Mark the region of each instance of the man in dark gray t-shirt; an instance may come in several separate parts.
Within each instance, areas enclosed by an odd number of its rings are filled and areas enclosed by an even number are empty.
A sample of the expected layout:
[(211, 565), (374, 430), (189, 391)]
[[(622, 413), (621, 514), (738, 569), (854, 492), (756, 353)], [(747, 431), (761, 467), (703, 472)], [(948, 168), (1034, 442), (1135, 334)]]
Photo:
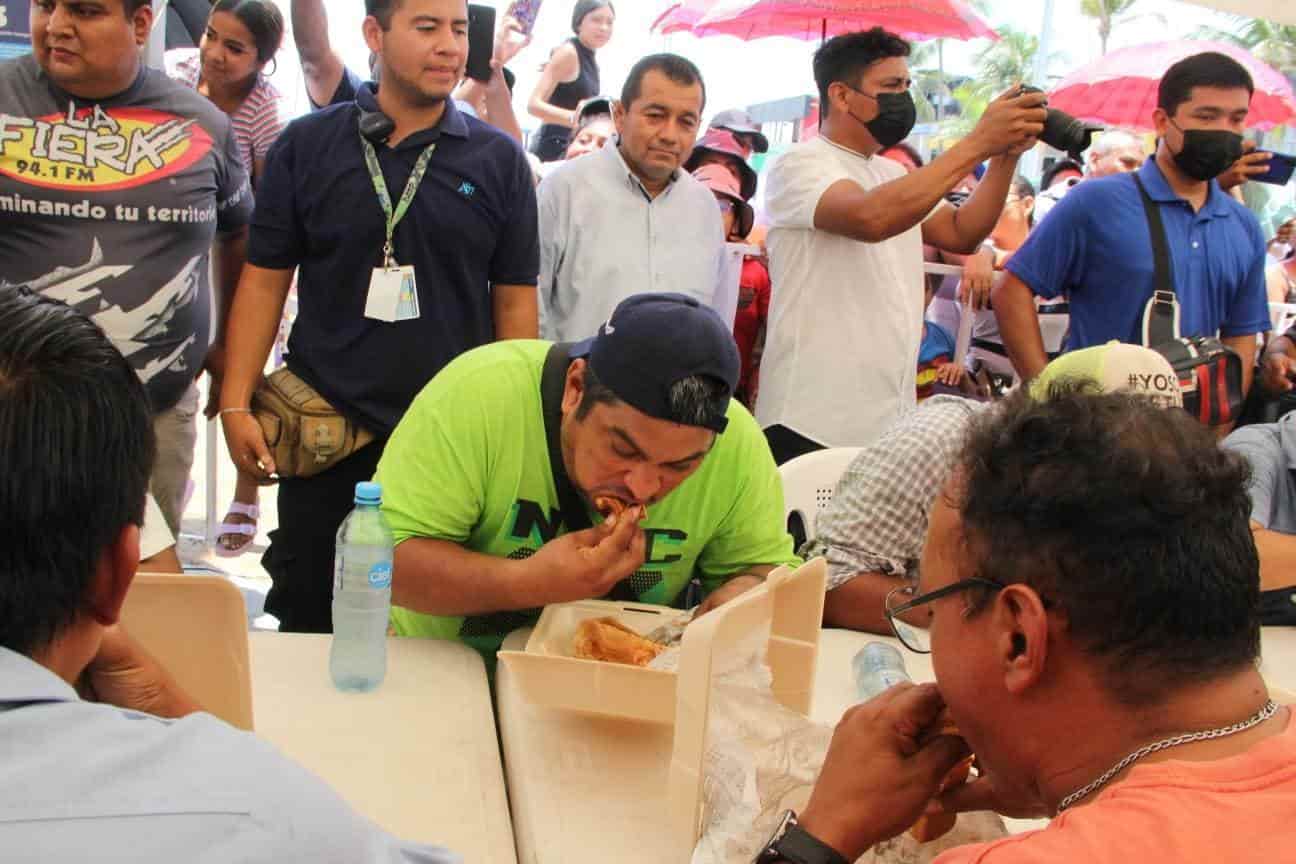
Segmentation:
[[(242, 264), (252, 201), (247, 177), (235, 151), (228, 117), (204, 97), (140, 63), (137, 53), (153, 16), (148, 0), (103, 0), (104, 12), (91, 15), (67, 0), (32, 6), (32, 54), (0, 64), (0, 291), (24, 287), (75, 306), (93, 318), (138, 372), (152, 400), (159, 440), (152, 489), (173, 532), (178, 530), (182, 499), (193, 457), (197, 401), (194, 381), (204, 369), (220, 376), (224, 319)], [(213, 328), (210, 265), (215, 250), (217, 317)]]

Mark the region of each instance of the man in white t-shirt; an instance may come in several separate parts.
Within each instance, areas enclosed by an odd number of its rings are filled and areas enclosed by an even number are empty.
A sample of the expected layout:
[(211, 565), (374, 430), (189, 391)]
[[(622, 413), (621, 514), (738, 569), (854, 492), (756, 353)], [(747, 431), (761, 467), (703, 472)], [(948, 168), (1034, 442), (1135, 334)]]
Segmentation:
[[(899, 164), (875, 155), (908, 135), (916, 119), (908, 64), (909, 44), (894, 34), (876, 28), (831, 39), (815, 54), (814, 68), (823, 114), (821, 136), (790, 148), (770, 168), (766, 198), (773, 291), (757, 415), (778, 462), (827, 446), (865, 446), (916, 401), (915, 378), (923, 315), (922, 244), (967, 254), (976, 250), (995, 225), (1008, 193), (1019, 155), (1033, 146), (1046, 118), (1041, 93), (1007, 94), (991, 102), (974, 131), (928, 165), (907, 174)], [(975, 193), (958, 209), (943, 204), (941, 199), (986, 158), (990, 164)]]

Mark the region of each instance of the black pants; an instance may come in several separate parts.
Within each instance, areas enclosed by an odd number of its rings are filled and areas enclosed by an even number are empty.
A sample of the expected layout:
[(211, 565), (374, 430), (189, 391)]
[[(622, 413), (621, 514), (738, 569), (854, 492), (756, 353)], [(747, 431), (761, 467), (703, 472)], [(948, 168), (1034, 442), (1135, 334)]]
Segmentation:
[(782, 425), (773, 425), (763, 430), (776, 463), (780, 465), (792, 459), (810, 452), (826, 449), (825, 445), (821, 444), (803, 436)]
[(331, 607), (336, 533), (341, 523), (353, 508), (356, 483), (371, 480), (386, 441), (376, 440), (324, 473), (306, 479), (284, 479), (279, 484), (277, 506), (280, 526), (269, 534), (270, 544), (262, 559), (262, 564), (274, 583), (266, 598), (265, 610), (278, 618), (282, 632), (328, 633), (332, 632)]

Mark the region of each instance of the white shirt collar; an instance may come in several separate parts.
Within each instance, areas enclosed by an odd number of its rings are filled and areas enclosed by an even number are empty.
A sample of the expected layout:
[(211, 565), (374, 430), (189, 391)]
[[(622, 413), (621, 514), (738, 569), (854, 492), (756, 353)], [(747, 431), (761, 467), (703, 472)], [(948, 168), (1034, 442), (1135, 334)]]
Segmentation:
[(50, 670), (26, 656), (5, 648), (0, 648), (0, 705), (9, 702), (61, 701), (78, 701), (79, 697), (72, 687)]
[[(650, 200), (654, 200), (652, 194), (647, 190), (642, 181), (629, 167), (620, 151), (620, 135), (613, 135), (602, 149), (601, 153), (607, 166), (614, 172), (616, 177), (624, 180), (629, 190), (641, 194)], [(669, 183), (659, 196), (659, 198), (669, 193), (681, 176), (682, 169), (678, 168), (673, 173)]]

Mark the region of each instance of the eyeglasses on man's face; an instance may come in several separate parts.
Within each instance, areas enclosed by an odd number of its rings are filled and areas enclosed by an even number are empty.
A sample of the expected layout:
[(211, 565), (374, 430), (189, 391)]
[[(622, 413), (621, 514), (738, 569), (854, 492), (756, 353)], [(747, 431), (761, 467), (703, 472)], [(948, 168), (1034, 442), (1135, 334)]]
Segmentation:
[(905, 623), (899, 616), (906, 612), (938, 599), (973, 588), (980, 588), (997, 591), (1003, 588), (1003, 584), (987, 578), (973, 577), (952, 583), (942, 588), (915, 596), (916, 586), (911, 584), (898, 587), (889, 592), (885, 601), (885, 613), (895, 635), (906, 648), (916, 653), (927, 654), (931, 653), (929, 630)]

